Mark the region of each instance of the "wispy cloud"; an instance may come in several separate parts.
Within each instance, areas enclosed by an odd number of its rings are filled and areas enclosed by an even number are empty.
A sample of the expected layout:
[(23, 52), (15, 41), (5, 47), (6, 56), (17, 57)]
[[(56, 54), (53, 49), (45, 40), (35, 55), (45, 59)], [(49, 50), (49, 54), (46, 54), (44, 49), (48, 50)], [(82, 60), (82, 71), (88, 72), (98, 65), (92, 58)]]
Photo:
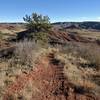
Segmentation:
[(66, 21), (73, 22), (77, 22), (90, 21), (95, 21), (100, 22), (100, 17), (88, 17), (82, 16), (84, 17), (79, 17), (75, 18), (71, 17), (67, 18), (69, 17), (59, 18), (60, 17), (57, 18), (56, 16), (55, 20), (52, 20), (52, 22), (57, 22), (58, 20), (58, 22), (62, 21), (62, 22)]
[(97, 17), (98, 20), (100, 20), (100, 17)]
[(79, 20), (82, 21), (100, 21), (100, 17), (93, 17), (95, 18), (91, 17), (80, 17)]

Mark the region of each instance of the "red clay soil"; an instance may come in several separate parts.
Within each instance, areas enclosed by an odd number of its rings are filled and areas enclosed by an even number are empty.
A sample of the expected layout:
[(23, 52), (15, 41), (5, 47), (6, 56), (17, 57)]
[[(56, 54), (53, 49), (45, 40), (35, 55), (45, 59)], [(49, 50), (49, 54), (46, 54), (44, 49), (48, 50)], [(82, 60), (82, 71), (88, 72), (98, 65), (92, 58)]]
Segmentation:
[[(19, 76), (20, 77), (16, 80), (17, 81), (8, 87), (4, 96), (4, 100), (9, 100), (8, 97), (9, 95), (13, 95), (19, 92), (25, 88), (28, 83), (29, 85), (29, 81), (34, 82), (36, 82), (38, 89), (42, 92), (38, 94), (38, 92), (36, 95), (32, 95), (32, 98), (29, 100), (100, 100), (100, 99), (97, 99), (94, 95), (90, 94), (86, 94), (76, 93), (73, 86), (71, 86), (71, 83), (70, 85), (67, 79), (64, 75), (63, 71), (64, 65), (65, 64), (56, 59), (54, 59), (54, 55), (50, 53), (48, 57), (42, 57), (41, 61), (39, 62), (38, 60), (38, 63), (35, 69), (28, 74), (24, 74)], [(14, 100), (16, 100), (15, 98)]]
[(15, 30), (16, 29), (16, 25), (10, 24), (0, 24), (0, 30), (6, 29), (11, 30)]
[(52, 42), (52, 40), (56, 40), (56, 42), (63, 42), (61, 41), (65, 42), (70, 41), (80, 42), (89, 43), (87, 42), (91, 43), (89, 42), (95, 42), (93, 40), (86, 38), (84, 38), (80, 36), (77, 34), (71, 34), (67, 32), (59, 31), (55, 30), (51, 30), (53, 31), (49, 32), (49, 36), (51, 40)]

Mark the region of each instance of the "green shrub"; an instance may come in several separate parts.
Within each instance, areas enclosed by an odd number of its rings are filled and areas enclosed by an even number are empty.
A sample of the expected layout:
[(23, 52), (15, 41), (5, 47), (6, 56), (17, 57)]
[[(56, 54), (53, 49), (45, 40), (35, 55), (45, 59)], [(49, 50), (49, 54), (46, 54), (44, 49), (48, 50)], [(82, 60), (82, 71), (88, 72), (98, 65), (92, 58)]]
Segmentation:
[(29, 31), (27, 36), (29, 36), (27, 37), (33, 39), (37, 42), (38, 40), (40, 43), (40, 41), (44, 43), (47, 43), (48, 37), (48, 32), (51, 28), (50, 20), (48, 16), (43, 16), (40, 14), (34, 13), (30, 16), (27, 15), (23, 18), (26, 23), (26, 27), (28, 30)]
[(26, 23), (26, 25), (29, 30), (34, 32), (45, 31), (49, 30), (50, 26), (51, 28), (50, 20), (48, 16), (43, 16), (40, 14), (34, 13), (30, 16), (27, 15), (24, 17), (23, 18)]
[[(40, 44), (44, 44), (48, 43), (48, 36), (46, 32), (37, 32), (39, 33), (34, 33), (32, 34), (31, 32), (31, 35), (35, 41), (35, 42), (39, 42)], [(33, 34), (34, 34), (34, 35), (33, 36)]]

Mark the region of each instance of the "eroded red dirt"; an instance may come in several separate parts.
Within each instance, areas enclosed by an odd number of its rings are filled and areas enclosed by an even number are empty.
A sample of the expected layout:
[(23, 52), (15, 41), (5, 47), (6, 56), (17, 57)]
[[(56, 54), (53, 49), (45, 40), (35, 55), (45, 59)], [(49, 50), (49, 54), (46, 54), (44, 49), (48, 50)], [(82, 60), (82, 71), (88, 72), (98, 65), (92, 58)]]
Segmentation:
[(62, 44), (69, 41), (78, 42), (88, 43), (92, 43), (96, 41), (94, 40), (92, 40), (88, 38), (85, 38), (77, 34), (71, 34), (67, 32), (59, 31), (55, 30), (51, 30), (53, 31), (49, 32), (49, 36), (51, 40), (51, 42), (57, 43), (55, 42), (59, 43), (63, 43)]
[[(8, 97), (9, 95), (13, 95), (18, 93), (25, 88), (30, 81), (32, 82), (30, 83), (34, 82), (36, 83), (35, 85), (37, 89), (41, 92), (37, 92), (34, 96), (34, 92), (30, 100), (100, 100), (93, 95), (94, 94), (77, 93), (74, 88), (74, 86), (68, 82), (67, 78), (65, 77), (63, 72), (64, 64), (65, 63), (61, 62), (58, 60), (54, 58), (54, 54), (50, 54), (46, 57), (42, 57), (40, 62), (40, 60), (38, 60), (38, 64), (37, 64), (35, 69), (28, 74), (24, 74), (19, 76), (15, 83), (14, 83), (7, 88), (4, 98), (4, 100), (9, 100)], [(14, 100), (16, 100), (15, 98)]]

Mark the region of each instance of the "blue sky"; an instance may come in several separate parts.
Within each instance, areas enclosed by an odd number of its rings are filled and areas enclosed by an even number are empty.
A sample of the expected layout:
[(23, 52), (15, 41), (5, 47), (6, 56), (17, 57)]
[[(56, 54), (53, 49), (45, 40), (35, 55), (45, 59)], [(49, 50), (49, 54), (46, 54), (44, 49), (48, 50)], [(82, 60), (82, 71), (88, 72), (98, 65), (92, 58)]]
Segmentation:
[(23, 18), (25, 15), (26, 14), (30, 15), (32, 12), (36, 12), (44, 15), (48, 15), (50, 17), (51, 21), (51, 22), (64, 21), (100, 21), (100, 0), (0, 0), (0, 22), (18, 22), (23, 21)]

